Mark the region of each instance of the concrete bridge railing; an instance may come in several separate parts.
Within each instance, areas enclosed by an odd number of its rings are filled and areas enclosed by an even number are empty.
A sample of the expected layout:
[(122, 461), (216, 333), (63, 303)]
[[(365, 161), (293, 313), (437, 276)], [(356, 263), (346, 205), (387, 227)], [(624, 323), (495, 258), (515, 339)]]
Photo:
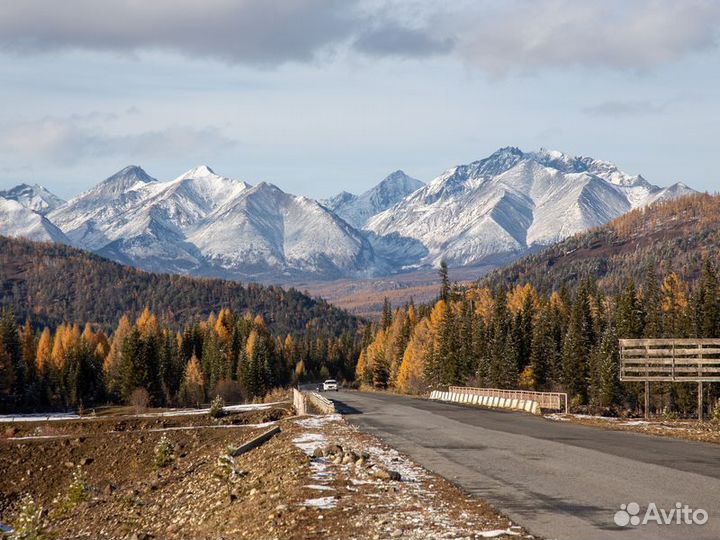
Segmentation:
[(493, 395), (493, 392), (464, 392), (465, 389), (460, 387), (450, 387), (449, 391), (442, 391), (436, 390), (431, 392), (430, 399), (493, 408), (499, 408), (526, 412), (537, 415), (541, 414), (540, 404), (536, 400), (530, 399), (521, 399), (520, 397)]

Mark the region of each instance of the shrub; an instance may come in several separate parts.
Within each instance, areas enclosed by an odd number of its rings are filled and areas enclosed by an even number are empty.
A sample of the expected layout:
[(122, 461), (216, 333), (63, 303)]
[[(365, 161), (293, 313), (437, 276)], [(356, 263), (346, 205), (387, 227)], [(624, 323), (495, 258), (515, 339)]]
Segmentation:
[(710, 421), (714, 423), (720, 423), (720, 400), (718, 400), (715, 404), (711, 413), (710, 417)]
[(52, 511), (51, 518), (63, 518), (73, 511), (78, 504), (90, 498), (90, 490), (85, 473), (81, 467), (77, 467), (73, 473), (72, 480), (68, 486), (64, 496), (58, 495), (53, 501), (54, 508)]
[(150, 404), (151, 400), (149, 392), (144, 388), (139, 387), (134, 390), (131, 394), (129, 399), (130, 403), (135, 409), (137, 413), (143, 412), (147, 409)]
[(163, 435), (157, 444), (154, 449), (154, 463), (156, 467), (161, 468), (165, 467), (171, 463), (172, 463), (175, 458), (175, 448), (172, 442), (164, 435)]
[(44, 511), (42, 507), (36, 503), (30, 494), (26, 494), (21, 501), (16, 519), (12, 522), (13, 530), (11, 534), (11, 538), (23, 539), (39, 539), (43, 538), (44, 532)]
[(79, 465), (73, 473), (73, 477), (67, 491), (67, 502), (73, 507), (79, 503), (88, 499), (90, 492), (86, 475)]
[(273, 403), (278, 402), (287, 401), (292, 399), (292, 393), (290, 389), (284, 388), (278, 388), (276, 387), (271, 390), (263, 397), (262, 402), (265, 403)]
[(209, 412), (209, 416), (216, 419), (222, 417), (224, 413), (223, 409), (224, 405), (224, 401), (222, 397), (218, 395), (212, 400)]
[(242, 403), (244, 399), (242, 388), (239, 382), (229, 379), (221, 379), (216, 385), (213, 392), (213, 395), (221, 397), (225, 403)]

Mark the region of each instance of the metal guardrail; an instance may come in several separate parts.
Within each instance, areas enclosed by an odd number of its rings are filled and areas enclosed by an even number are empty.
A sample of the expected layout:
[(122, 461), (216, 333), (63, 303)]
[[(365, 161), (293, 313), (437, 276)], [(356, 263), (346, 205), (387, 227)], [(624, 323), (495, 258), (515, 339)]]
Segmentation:
[(486, 396), (491, 397), (532, 401), (536, 401), (541, 409), (546, 409), (563, 410), (568, 413), (568, 398), (566, 393), (529, 391), (525, 390), (509, 390), (490, 388), (460, 387), (451, 386), (448, 390), (452, 393)]

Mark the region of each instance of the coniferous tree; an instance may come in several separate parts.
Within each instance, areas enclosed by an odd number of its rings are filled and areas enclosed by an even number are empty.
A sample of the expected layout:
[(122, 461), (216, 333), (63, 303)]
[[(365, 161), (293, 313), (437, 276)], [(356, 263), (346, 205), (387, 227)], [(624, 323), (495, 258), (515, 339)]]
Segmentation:
[(442, 259), (438, 272), (441, 282), (440, 299), (447, 303), (450, 299), (450, 284), (448, 266), (446, 261)]
[(705, 258), (702, 271), (696, 292), (694, 296), (694, 305), (695, 333), (698, 338), (711, 338), (720, 336), (720, 299), (717, 274), (714, 266), (709, 258)]
[(638, 301), (634, 282), (630, 281), (620, 298), (618, 303), (617, 316), (617, 333), (620, 338), (633, 339), (637, 339), (642, 337), (642, 323), (641, 310)]
[(654, 267), (650, 265), (647, 270), (643, 287), (643, 301), (642, 312), (644, 316), (644, 337), (649, 338), (658, 338), (663, 335), (661, 301), (661, 293)]
[(179, 394), (179, 399), (182, 404), (186, 405), (190, 405), (198, 407), (205, 402), (205, 382), (200, 363), (197, 357), (193, 355), (187, 364), (184, 375)]
[(567, 392), (575, 396), (581, 404), (587, 403), (588, 377), (588, 359), (595, 343), (594, 326), (590, 306), (590, 291), (587, 284), (583, 284), (578, 291), (572, 309), (568, 325), (568, 329), (563, 342), (563, 382)]
[(621, 394), (619, 379), (619, 354), (617, 334), (613, 326), (608, 324), (603, 335), (599, 346), (593, 356), (591, 384), (590, 392), (592, 403), (599, 408), (606, 409), (618, 402)]

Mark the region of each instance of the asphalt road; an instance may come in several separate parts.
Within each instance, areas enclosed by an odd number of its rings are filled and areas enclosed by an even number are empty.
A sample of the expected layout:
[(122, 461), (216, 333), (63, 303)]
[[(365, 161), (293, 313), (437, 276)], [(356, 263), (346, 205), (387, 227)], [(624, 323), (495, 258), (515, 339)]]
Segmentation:
[[(454, 482), (470, 493), (489, 502), (532, 533), (547, 538), (720, 538), (720, 446), (625, 432), (612, 431), (549, 420), (525, 414), (465, 407), (460, 405), (388, 395), (341, 391), (325, 394), (337, 402), (348, 421), (379, 437), (420, 464)], [(678, 502), (707, 511), (709, 518), (705, 525), (651, 524), (621, 527), (615, 524), (614, 516), (620, 504), (639, 503), (641, 519), (650, 503), (669, 513)]]

